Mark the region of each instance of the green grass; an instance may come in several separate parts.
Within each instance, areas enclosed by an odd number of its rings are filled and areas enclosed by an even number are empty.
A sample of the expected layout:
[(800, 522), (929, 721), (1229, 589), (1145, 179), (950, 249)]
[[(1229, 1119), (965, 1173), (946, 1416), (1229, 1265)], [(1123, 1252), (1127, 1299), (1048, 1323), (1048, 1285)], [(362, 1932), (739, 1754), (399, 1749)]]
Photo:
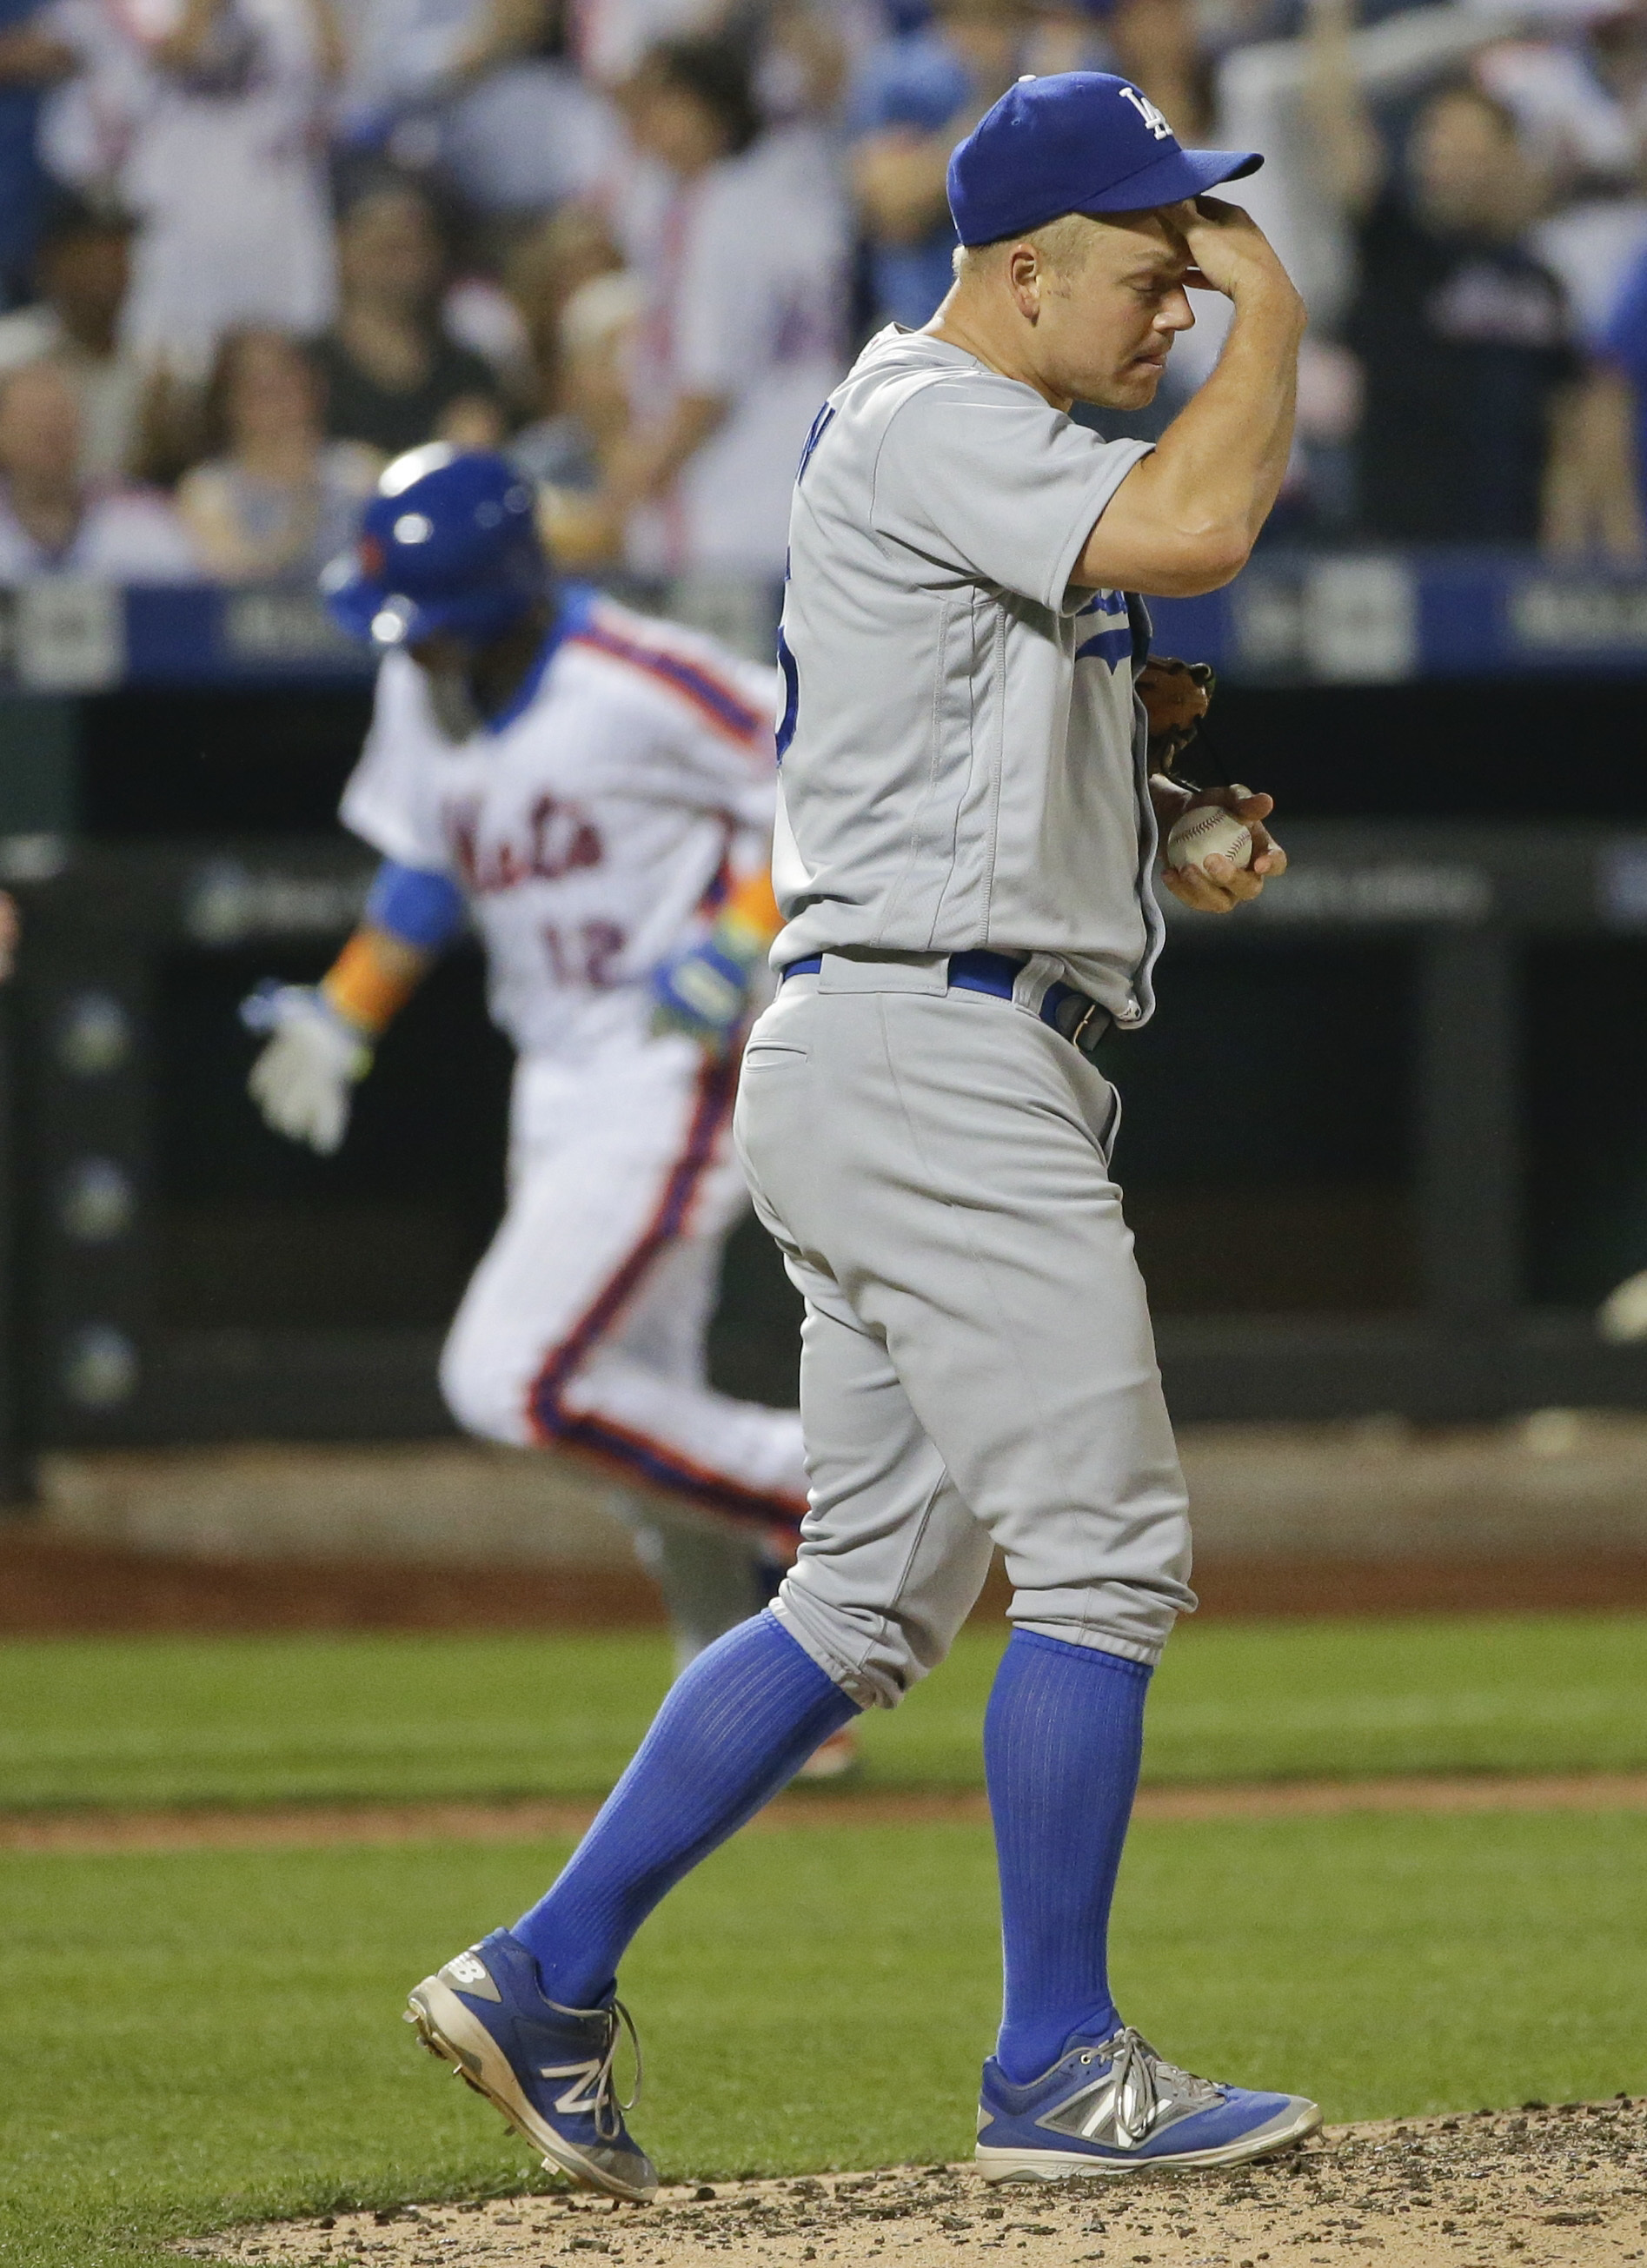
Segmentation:
[[(0, 1807), (598, 1794), (610, 1786), (644, 1729), (668, 1675), (666, 1646), (654, 1636), (283, 1638), (15, 1642), (0, 1646)], [(1152, 1697), (1147, 1777), (1158, 1781), (1408, 1771), (1647, 1768), (1647, 1617), (1554, 1616), (1185, 1626), (1169, 1649)], [(900, 1710), (866, 1723), (869, 1784), (885, 1786), (975, 1786), (979, 1779), (979, 1725), (1000, 1636), (969, 1631), (949, 1663)]]
[[(535, 1896), (565, 1846), (522, 1844), (0, 1860), (11, 2060), (0, 2100), (0, 2261), (8, 2268), (159, 2268), (166, 2240), (265, 2213), (521, 2186), (532, 2162), (484, 2110), (417, 2052), (395, 2019), (408, 1981)], [(1231, 2077), (1308, 2087), (1337, 2117), (1565, 2098), (1647, 2086), (1647, 1978), (1638, 1945), (1647, 1815), (1349, 1816), (1139, 1828), (1118, 1903), (1116, 1967), (1125, 2007), (1178, 2057)], [(971, 2088), (995, 2015), (998, 1955), (992, 1853), (981, 1828), (837, 1826), (748, 1836), (713, 1859), (648, 1925), (624, 1972), (652, 2058), (642, 2134), (672, 2173), (716, 2175), (956, 2156), (968, 2146)], [(0, 1646), (0, 1807), (601, 1793), (621, 1768), (665, 1683), (665, 1651), (650, 1637), (48, 1642)], [(1148, 1772), (1157, 1780), (1403, 1771), (1647, 1766), (1647, 1619), (1552, 1617), (1189, 1627), (1171, 1646), (1153, 1699)], [(1000, 1638), (974, 1632), (905, 1710), (868, 1722), (872, 1785), (975, 1786), (979, 1719)]]
[[(564, 1847), (538, 1844), (10, 1860), (0, 1877), (11, 2045), (0, 2180), (0, 2259), (13, 2268), (158, 2268), (164, 2240), (262, 2214), (523, 2186), (532, 2161), (494, 2117), (418, 2052), (395, 2019), (406, 1983), (481, 1929), (516, 1912), (552, 1870)], [(1592, 2095), (1647, 2087), (1647, 1975), (1637, 1955), (1647, 1817), (1511, 1815), (1444, 1819), (1406, 1815), (1139, 1829), (1119, 1898), (1116, 1967), (1124, 2007), (1173, 2053), (1203, 2070), (1314, 2090), (1335, 2118)], [(949, 1827), (778, 1830), (737, 1840), (691, 1878), (644, 1931), (624, 1976), (645, 2031), (650, 2076), (640, 2132), (670, 2172), (713, 2176), (958, 2156), (969, 2147), (971, 2093), (995, 2013), (997, 1955), (992, 1858), (983, 1830)]]

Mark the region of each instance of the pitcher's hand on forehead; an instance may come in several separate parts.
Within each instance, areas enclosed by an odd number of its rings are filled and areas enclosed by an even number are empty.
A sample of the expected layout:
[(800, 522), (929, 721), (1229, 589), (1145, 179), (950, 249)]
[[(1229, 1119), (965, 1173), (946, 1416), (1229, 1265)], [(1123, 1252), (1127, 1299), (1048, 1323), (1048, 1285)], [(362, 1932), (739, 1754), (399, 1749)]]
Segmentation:
[(1192, 267), (1184, 280), (1190, 289), (1210, 289), (1235, 300), (1249, 289), (1279, 288), (1292, 295), (1295, 290), (1281, 261), (1258, 225), (1244, 208), (1215, 197), (1207, 195), (1163, 210), (1170, 228), (1182, 236)]

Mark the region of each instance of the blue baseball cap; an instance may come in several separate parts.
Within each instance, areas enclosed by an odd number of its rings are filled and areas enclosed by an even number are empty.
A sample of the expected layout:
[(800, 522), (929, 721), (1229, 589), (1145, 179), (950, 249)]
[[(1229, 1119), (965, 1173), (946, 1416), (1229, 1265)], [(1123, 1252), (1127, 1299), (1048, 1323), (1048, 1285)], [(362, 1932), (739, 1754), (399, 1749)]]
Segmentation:
[(961, 244), (974, 247), (1026, 233), (1065, 215), (1143, 210), (1193, 198), (1221, 182), (1250, 174), (1264, 162), (1259, 152), (1184, 150), (1157, 107), (1132, 83), (1112, 73), (1072, 72), (1022, 78), (1001, 98), (952, 153), (948, 166), (948, 200)]
[(436, 442), (403, 454), (388, 467), (362, 516), (356, 548), (329, 566), (320, 582), (331, 618), (350, 634), (382, 647), (410, 644), (441, 630), (481, 642), (503, 634), (552, 590), (552, 570), (536, 530), (534, 487), (505, 457), (491, 452), (462, 452)]

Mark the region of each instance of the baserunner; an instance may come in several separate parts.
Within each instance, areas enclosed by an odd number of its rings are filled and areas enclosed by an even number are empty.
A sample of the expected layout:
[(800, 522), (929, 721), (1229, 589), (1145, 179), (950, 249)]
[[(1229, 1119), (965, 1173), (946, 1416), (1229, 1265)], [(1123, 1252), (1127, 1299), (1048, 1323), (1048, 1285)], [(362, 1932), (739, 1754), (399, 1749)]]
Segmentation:
[[(617, 1970), (633, 1933), (673, 1884), (778, 1791), (824, 1735), (868, 1706), (892, 1706), (942, 1659), (981, 1588), (993, 1544), (1005, 1554), (1013, 1626), (983, 1728), (1004, 1917), (1005, 2014), (982, 2080), (977, 2157), (988, 2178), (1051, 2178), (1232, 2163), (1293, 2145), (1320, 2123), (1310, 2100), (1199, 2079), (1167, 2061), (1116, 2010), (1105, 1972), (1108, 1915), (1137, 1778), (1146, 1689), (1176, 1616), (1193, 1609), (1187, 1506), (1131, 1241), (1109, 1165), (1119, 1106), (1095, 1050), (1151, 1015), (1158, 826), (1195, 800), (1220, 801), (1252, 830), (1248, 863), (1214, 857), (1163, 879), (1187, 905), (1222, 912), (1255, 895), (1285, 865), (1263, 828), (1271, 801), (1237, 788), (1193, 797), (1149, 774), (1146, 721), (1134, 688), (1150, 634), (1139, 593), (1193, 595), (1225, 585), (1243, 566), (1276, 497), (1289, 453), (1302, 304), (1250, 217), (1205, 193), (1258, 165), (1254, 153), (1185, 151), (1139, 89), (1107, 74), (1021, 81), (953, 153), (948, 184), (960, 243), (955, 287), (927, 328), (877, 336), (816, 419), (793, 504), (775, 885), (787, 923), (772, 951), (784, 981), (747, 1048), (735, 1130), (757, 1204), (806, 1301), (801, 1393), (811, 1497), (798, 1559), (772, 1607), (709, 1647), (675, 1686), (625, 1775), (547, 1896), (414, 1990), (419, 2029), (560, 2167), (617, 2196), (646, 2197), (656, 2180), (613, 2088)], [(1187, 287), (1222, 293), (1234, 309), (1219, 365), (1156, 446), (1104, 440), (1070, 419), (1075, 400), (1124, 411), (1148, 403), (1192, 313)]]

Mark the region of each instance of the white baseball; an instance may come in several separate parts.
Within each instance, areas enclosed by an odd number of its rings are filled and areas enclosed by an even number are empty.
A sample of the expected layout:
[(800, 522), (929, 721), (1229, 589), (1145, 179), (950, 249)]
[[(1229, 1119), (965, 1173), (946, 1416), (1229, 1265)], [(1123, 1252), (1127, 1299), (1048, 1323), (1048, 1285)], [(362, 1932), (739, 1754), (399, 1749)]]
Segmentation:
[(1253, 839), (1246, 825), (1228, 812), (1215, 806), (1192, 806), (1171, 828), (1166, 843), (1167, 862), (1177, 870), (1193, 865), (1204, 871), (1208, 856), (1225, 857), (1236, 868), (1246, 868), (1252, 858)]

